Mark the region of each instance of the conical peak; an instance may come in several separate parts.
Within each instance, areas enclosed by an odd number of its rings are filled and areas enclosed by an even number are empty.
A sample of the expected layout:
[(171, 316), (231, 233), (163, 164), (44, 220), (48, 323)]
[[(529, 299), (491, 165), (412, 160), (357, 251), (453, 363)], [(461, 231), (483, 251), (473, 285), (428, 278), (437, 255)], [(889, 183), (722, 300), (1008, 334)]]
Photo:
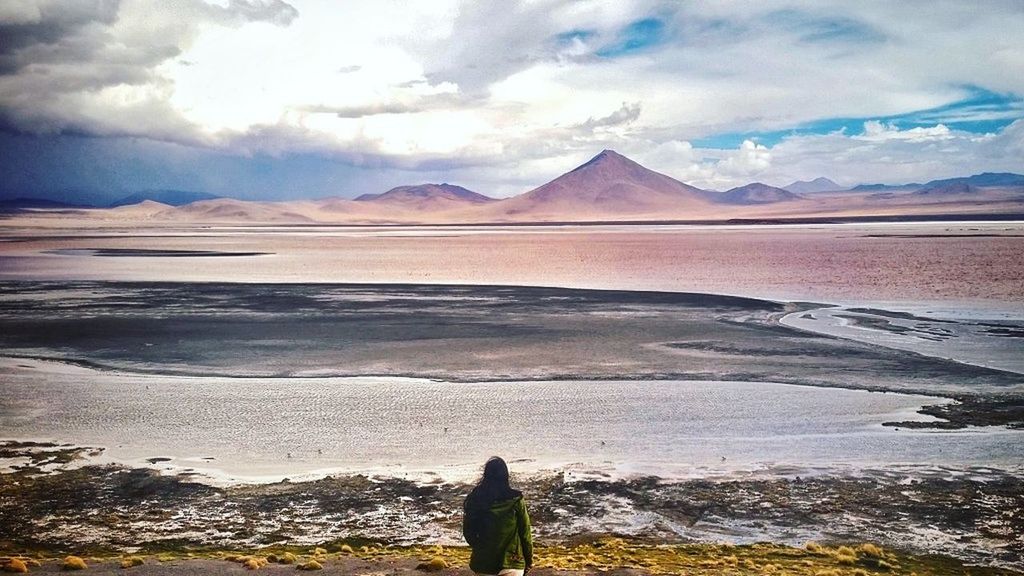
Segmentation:
[(609, 149), (603, 149), (599, 154), (595, 156), (594, 160), (601, 159), (627, 159), (627, 158), (613, 150)]
[(633, 165), (637, 164), (613, 150), (605, 149), (585, 163), (579, 166), (570, 172), (576, 172), (588, 168), (610, 165)]

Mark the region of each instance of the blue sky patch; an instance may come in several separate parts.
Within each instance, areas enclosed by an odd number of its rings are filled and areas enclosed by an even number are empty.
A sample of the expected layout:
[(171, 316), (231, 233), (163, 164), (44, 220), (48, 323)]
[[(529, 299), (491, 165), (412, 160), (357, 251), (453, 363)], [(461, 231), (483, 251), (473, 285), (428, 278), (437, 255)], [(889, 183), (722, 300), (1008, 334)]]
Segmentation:
[(662, 20), (653, 17), (634, 21), (620, 30), (614, 42), (603, 47), (596, 52), (599, 57), (612, 58), (644, 50), (664, 43), (667, 38), (666, 26)]
[(971, 85), (962, 87), (970, 93), (967, 98), (938, 107), (896, 115), (854, 118), (850, 117), (827, 118), (806, 123), (783, 130), (721, 133), (690, 141), (697, 148), (735, 149), (745, 140), (752, 140), (770, 147), (790, 136), (825, 134), (843, 130), (851, 134), (861, 134), (865, 122), (873, 120), (893, 125), (902, 130), (918, 127), (931, 127), (941, 123), (952, 129), (980, 134), (998, 132), (1016, 120), (1024, 117), (1024, 98), (1013, 94), (1001, 94)]

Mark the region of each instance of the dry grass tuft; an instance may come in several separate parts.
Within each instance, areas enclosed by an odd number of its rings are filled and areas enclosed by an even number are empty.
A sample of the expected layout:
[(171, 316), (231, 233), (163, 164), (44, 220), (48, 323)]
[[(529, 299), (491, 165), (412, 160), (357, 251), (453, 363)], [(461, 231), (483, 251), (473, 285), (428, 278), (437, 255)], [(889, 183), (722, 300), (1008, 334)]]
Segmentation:
[(328, 550), (325, 549), (320, 547), (315, 547), (312, 553), (315, 556), (323, 556), (328, 554)]
[(138, 556), (130, 556), (122, 559), (120, 565), (122, 569), (126, 569), (138, 566), (143, 565), (145, 562), (143, 558)]
[(419, 570), (434, 571), (439, 571), (448, 568), (448, 563), (442, 556), (435, 556), (427, 562), (419, 564), (416, 568)]
[(884, 552), (879, 546), (869, 543), (864, 543), (858, 547), (858, 551), (862, 554), (866, 556), (879, 559), (884, 557)]
[(3, 567), (4, 572), (17, 573), (26, 573), (29, 571), (26, 563), (20, 559), (16, 558), (11, 558)]
[(353, 554), (354, 552), (353, 548), (349, 545), (345, 544), (340, 547), (340, 552), (346, 554)]
[(298, 560), (297, 556), (291, 552), (285, 552), (277, 556), (277, 562), (283, 564), (295, 564)]
[(83, 570), (88, 567), (86, 563), (82, 558), (75, 556), (67, 556), (64, 560), (62, 564), (62, 570)]
[(822, 554), (827, 552), (824, 547), (816, 542), (812, 541), (808, 541), (804, 546), (805, 550), (811, 553), (818, 554)]
[(323, 565), (315, 560), (308, 560), (310, 561), (297, 565), (297, 569), (310, 571), (323, 569)]
[(815, 576), (841, 576), (841, 572), (836, 569), (828, 569), (826, 570), (822, 570), (815, 572)]
[(850, 566), (855, 565), (857, 561), (857, 557), (855, 555), (838, 554), (836, 557), (836, 561), (841, 565)]

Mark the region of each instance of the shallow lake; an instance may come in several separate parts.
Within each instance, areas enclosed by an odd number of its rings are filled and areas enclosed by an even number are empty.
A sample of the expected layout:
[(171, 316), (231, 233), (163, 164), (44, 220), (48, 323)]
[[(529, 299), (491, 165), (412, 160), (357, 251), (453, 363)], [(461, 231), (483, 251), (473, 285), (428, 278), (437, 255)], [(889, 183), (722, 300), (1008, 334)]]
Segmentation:
[(805, 469), (874, 465), (1013, 466), (1024, 460), (1024, 432), (992, 428), (950, 432), (898, 430), (880, 425), (893, 420), (928, 419), (914, 413), (918, 407), (944, 401), (922, 396), (764, 383), (699, 381), (559, 381), (490, 383), (452, 383), (402, 378), (235, 378), (140, 375), (96, 371), (51, 363), (7, 359), (0, 366), (0, 438), (41, 438), (108, 448), (103, 457), (143, 465), (148, 458), (171, 458), (159, 466), (191, 467), (235, 479), (295, 477), (327, 470), (383, 472), (389, 474), (431, 471), (448, 476), (472, 473), (490, 454), (501, 454), (520, 472), (556, 467), (613, 473), (653, 473), (668, 477), (700, 475), (713, 471), (754, 470), (782, 467)]

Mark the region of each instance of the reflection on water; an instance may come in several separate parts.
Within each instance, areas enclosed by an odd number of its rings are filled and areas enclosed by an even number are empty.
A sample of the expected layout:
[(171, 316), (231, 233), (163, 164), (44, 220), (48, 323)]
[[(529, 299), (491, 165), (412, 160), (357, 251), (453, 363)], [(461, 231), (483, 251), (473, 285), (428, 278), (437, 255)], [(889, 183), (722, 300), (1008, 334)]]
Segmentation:
[(883, 421), (913, 419), (915, 408), (938, 400), (919, 396), (760, 383), (663, 381), (456, 383), (390, 378), (223, 378), (140, 376), (75, 369), (39, 369), (47, 364), (17, 361), (2, 368), (5, 384), (0, 390), (0, 436), (50, 438), (79, 444), (108, 446), (108, 456), (140, 463), (150, 457), (172, 457), (182, 465), (217, 469), (238, 476), (293, 475), (325, 468), (360, 470), (398, 466), (406, 470), (431, 470), (477, 464), (491, 454), (526, 460), (519, 469), (570, 464), (684, 475), (698, 467), (747, 469), (771, 465), (819, 466), (888, 464), (985, 465), (1017, 464), (1024, 456), (1023, 433), (1001, 430), (946, 432), (896, 430), (880, 426)]

